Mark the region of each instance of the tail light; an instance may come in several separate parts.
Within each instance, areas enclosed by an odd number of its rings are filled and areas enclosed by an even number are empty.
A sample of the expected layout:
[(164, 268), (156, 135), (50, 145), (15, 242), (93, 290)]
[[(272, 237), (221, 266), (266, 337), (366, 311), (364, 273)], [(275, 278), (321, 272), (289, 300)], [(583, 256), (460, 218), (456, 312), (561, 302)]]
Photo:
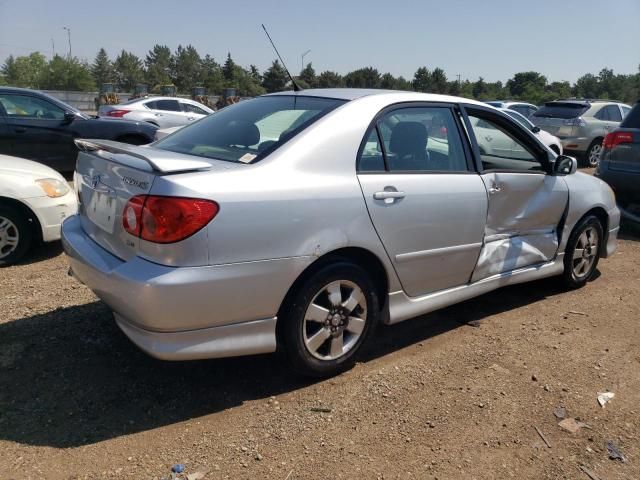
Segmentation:
[(565, 119), (563, 122), (564, 125), (573, 126), (577, 126), (582, 127), (586, 126), (586, 122), (580, 117), (576, 117), (576, 118)]
[(215, 217), (219, 210), (218, 204), (213, 201), (202, 199), (148, 195), (139, 195), (131, 198), (127, 203), (123, 212), (123, 228), (129, 233), (144, 240), (156, 243), (174, 243), (185, 239), (199, 231)]
[(632, 132), (611, 132), (606, 135), (603, 142), (603, 147), (609, 149), (610, 149), (620, 144), (633, 143), (634, 140)]
[(106, 115), (110, 117), (121, 118), (126, 114), (130, 112), (130, 110), (121, 109), (117, 109), (115, 110), (111, 110), (106, 112)]

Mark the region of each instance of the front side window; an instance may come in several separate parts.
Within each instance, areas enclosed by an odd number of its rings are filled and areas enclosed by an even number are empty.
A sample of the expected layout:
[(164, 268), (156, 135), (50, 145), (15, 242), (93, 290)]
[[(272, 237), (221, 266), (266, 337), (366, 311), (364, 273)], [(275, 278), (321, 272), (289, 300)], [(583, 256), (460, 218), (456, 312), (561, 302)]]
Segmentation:
[(458, 129), (451, 109), (447, 107), (408, 107), (394, 110), (386, 114), (379, 120), (377, 125), (386, 156), (386, 165), (390, 172), (427, 172), (431, 171), (456, 172), (468, 171), (466, 159)]
[(195, 105), (188, 103), (181, 103), (183, 111), (189, 113), (193, 113), (201, 115), (207, 115), (208, 113), (203, 109)]
[(46, 119), (63, 120), (65, 113), (63, 109), (45, 100), (35, 97), (26, 95), (4, 94), (0, 94), (0, 100), (6, 112), (7, 116), (19, 118), (29, 118)]
[(484, 171), (496, 170), (502, 171), (543, 172), (545, 171), (541, 163), (526, 145), (506, 129), (488, 118), (482, 118), (470, 113), (469, 118), (479, 149)]
[(343, 104), (344, 100), (288, 95), (278, 95), (261, 97), (241, 102), (223, 109), (157, 142), (154, 147), (175, 152), (228, 161), (246, 163), (258, 161), (262, 158), (299, 133), (324, 115)]

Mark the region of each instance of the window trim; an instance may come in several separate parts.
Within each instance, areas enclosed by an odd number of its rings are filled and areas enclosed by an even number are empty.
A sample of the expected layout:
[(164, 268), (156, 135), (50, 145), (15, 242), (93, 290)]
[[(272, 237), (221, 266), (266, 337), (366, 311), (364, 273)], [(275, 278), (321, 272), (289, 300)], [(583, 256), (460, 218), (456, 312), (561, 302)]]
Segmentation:
[[(367, 128), (358, 149), (355, 166), (357, 175), (400, 175), (409, 174), (413, 175), (418, 174), (426, 175), (431, 174), (477, 174), (470, 149), (464, 139), (465, 135), (461, 124), (461, 120), (458, 115), (459, 111), (458, 104), (450, 102), (430, 102), (410, 101), (408, 102), (399, 102), (388, 105), (379, 111), (374, 117)], [(408, 108), (447, 108), (451, 113), (461, 142), (467, 170), (411, 170), (393, 171), (389, 169), (386, 150), (383, 139), (378, 126), (379, 120), (386, 115), (396, 110), (401, 110)], [(367, 140), (374, 128), (376, 129), (382, 152), (385, 167), (385, 171), (360, 171), (360, 162)]]
[[(513, 121), (507, 118), (502, 118), (507, 115), (483, 106), (464, 103), (460, 105), (468, 134), (477, 169), (480, 174), (493, 173), (512, 173), (553, 175), (553, 165), (554, 161), (550, 157), (550, 152), (545, 149), (535, 138), (533, 134), (522, 127), (518, 127), (514, 129)], [(522, 142), (533, 150), (532, 154), (541, 164), (544, 170), (542, 171), (530, 171), (511, 169), (483, 169), (482, 160), (479, 148), (473, 127), (469, 119), (469, 113), (475, 113), (486, 116), (490, 120), (503, 128), (518, 140)]]

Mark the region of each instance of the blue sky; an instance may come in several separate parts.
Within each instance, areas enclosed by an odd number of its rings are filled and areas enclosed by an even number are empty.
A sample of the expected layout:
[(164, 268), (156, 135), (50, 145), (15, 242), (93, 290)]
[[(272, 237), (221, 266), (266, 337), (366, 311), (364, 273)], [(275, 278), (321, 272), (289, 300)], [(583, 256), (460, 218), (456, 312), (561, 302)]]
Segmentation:
[(382, 71), (411, 78), (419, 66), (442, 67), (450, 79), (458, 75), (475, 80), (479, 75), (489, 81), (506, 80), (518, 71), (537, 70), (552, 80), (575, 80), (581, 75), (608, 67), (619, 73), (635, 73), (640, 63), (640, 0), (531, 0), (452, 0), (322, 1), (286, 0), (180, 1), (64, 0), (0, 0), (0, 63), (10, 54), (19, 55), (35, 50), (51, 56), (53, 38), (56, 52), (66, 54), (68, 50), (65, 26), (71, 27), (72, 54), (91, 61), (101, 46), (113, 57), (123, 48), (142, 56), (156, 43), (165, 44), (174, 49), (180, 44), (193, 44), (201, 54), (209, 53), (222, 62), (229, 50), (237, 63), (246, 66), (254, 63), (263, 71), (275, 57), (259, 24), (265, 22), (291, 71), (299, 71), (302, 51), (311, 50), (304, 60), (311, 61), (317, 72), (328, 69), (344, 73), (362, 66), (373, 66)]

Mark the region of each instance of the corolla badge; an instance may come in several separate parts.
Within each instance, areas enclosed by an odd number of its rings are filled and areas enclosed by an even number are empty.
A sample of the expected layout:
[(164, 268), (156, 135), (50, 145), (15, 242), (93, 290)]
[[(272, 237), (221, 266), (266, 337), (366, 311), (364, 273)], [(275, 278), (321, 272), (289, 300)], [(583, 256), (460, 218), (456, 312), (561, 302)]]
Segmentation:
[(121, 176), (123, 183), (140, 188), (141, 189), (146, 190), (148, 186), (148, 182), (147, 181), (143, 181), (127, 176)]

